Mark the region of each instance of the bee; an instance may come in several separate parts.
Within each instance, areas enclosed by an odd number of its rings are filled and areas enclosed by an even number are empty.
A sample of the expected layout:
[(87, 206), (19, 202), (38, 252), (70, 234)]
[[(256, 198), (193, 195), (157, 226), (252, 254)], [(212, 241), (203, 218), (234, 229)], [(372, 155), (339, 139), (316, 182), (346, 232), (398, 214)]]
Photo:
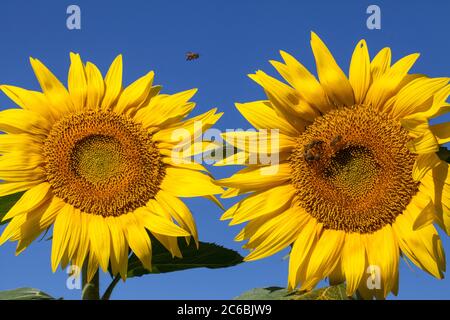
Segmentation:
[(319, 160), (321, 157), (322, 150), (322, 146), (324, 143), (323, 141), (314, 139), (311, 142), (304, 146), (304, 156), (305, 160), (309, 162)]
[(189, 52), (186, 53), (186, 60), (189, 61), (198, 59), (200, 57), (199, 53), (197, 53), (189, 51)]
[(334, 149), (342, 140), (342, 136), (340, 135), (338, 135), (334, 137), (330, 143), (330, 146)]

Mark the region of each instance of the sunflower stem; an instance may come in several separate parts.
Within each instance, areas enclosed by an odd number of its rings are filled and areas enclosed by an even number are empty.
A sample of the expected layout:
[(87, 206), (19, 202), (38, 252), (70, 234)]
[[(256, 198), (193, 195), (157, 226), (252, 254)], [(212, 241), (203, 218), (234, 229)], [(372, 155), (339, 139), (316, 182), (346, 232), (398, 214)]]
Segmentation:
[(101, 299), (104, 300), (109, 300), (112, 293), (115, 287), (119, 281), (120, 279), (120, 274), (116, 275), (108, 287), (105, 291)]
[(86, 262), (83, 266), (82, 273), (82, 300), (98, 300), (100, 299), (99, 288), (99, 274), (98, 269), (92, 279), (88, 282), (88, 269), (87, 264)]

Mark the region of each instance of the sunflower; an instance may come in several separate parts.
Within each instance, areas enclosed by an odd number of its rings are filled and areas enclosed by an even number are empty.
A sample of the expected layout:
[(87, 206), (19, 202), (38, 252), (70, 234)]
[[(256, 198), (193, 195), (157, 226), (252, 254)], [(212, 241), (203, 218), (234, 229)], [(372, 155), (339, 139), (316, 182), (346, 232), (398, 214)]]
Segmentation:
[(23, 192), (22, 196), (4, 217), (3, 221), (10, 220), (0, 239), (0, 243), (18, 240), (16, 254), (20, 253), (45, 230), (53, 226), (51, 264), (53, 271), (70, 263), (80, 267), (87, 263), (89, 280), (101, 266), (105, 272), (111, 264), (112, 272), (126, 278), (128, 256), (130, 247), (146, 268), (151, 269), (152, 246), (148, 231), (171, 252), (172, 256), (181, 257), (176, 237), (193, 238), (198, 245), (196, 225), (189, 209), (179, 197), (206, 197), (216, 201), (213, 195), (224, 191), (214, 184), (204, 168), (193, 160), (193, 154), (209, 148), (207, 143), (190, 141), (193, 136), (214, 124), (221, 116), (215, 109), (190, 119), (184, 119), (196, 105), (189, 101), (195, 93), (195, 89), (171, 95), (159, 94), (160, 86), (152, 86), (154, 73), (150, 72), (123, 89), (122, 84), (122, 55), (115, 59), (104, 79), (97, 67), (88, 61), (85, 65), (78, 54), (70, 53), (71, 63), (68, 76), (68, 89), (38, 60), (31, 57), (30, 61), (43, 92), (32, 91), (9, 85), (1, 85), (1, 90), (21, 108), (0, 111), (0, 149), (0, 196)]
[[(417, 266), (439, 279), (445, 270), (445, 257), (440, 239), (433, 222), (450, 234), (450, 182), (449, 165), (437, 156), (440, 145), (450, 141), (450, 123), (430, 125), (429, 120), (450, 110), (446, 100), (450, 92), (449, 78), (432, 78), (419, 74), (407, 74), (419, 55), (411, 54), (391, 65), (391, 50), (385, 47), (371, 60), (364, 39), (357, 44), (351, 59), (348, 78), (338, 65), (327, 47), (316, 34), (312, 33), (311, 44), (319, 80), (287, 52), (280, 51), (284, 62), (270, 61), (288, 84), (281, 82), (261, 71), (248, 75), (264, 88), (268, 100), (236, 104), (237, 109), (259, 131), (255, 132), (237, 132), (224, 134), (225, 140), (236, 147), (240, 144), (240, 152), (221, 161), (218, 165), (241, 163), (248, 166), (230, 177), (217, 181), (220, 185), (228, 187), (222, 197), (230, 197), (248, 193), (252, 193), (224, 213), (222, 220), (231, 219), (230, 225), (249, 222), (235, 238), (239, 241), (247, 241), (244, 247), (251, 250), (245, 260), (249, 261), (267, 257), (291, 245), (288, 284), (289, 289), (312, 290), (321, 279), (328, 278), (332, 284), (346, 282), (347, 294), (351, 295), (358, 291), (365, 298), (385, 298), (390, 291), (397, 295), (399, 255), (405, 256)], [(279, 159), (278, 163), (261, 163), (260, 158), (265, 152), (276, 153)], [(275, 129), (278, 144), (267, 147), (267, 129)], [(258, 161), (248, 161), (256, 156)]]

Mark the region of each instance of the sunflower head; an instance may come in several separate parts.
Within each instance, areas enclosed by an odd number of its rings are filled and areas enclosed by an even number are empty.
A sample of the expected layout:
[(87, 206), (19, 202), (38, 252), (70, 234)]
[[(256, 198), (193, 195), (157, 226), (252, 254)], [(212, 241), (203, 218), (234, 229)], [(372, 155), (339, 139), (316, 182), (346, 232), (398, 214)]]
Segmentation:
[[(23, 251), (41, 232), (53, 226), (52, 252), (51, 257), (53, 271), (61, 263), (64, 268), (69, 262), (79, 267), (88, 263), (88, 279), (92, 278), (99, 266), (106, 271), (110, 264), (114, 274), (118, 273), (126, 279), (129, 247), (147, 268), (151, 268), (151, 246), (150, 233), (175, 256), (181, 256), (176, 237), (184, 236), (188, 242), (192, 238), (198, 243), (195, 222), (189, 210), (179, 197), (205, 196), (214, 200), (214, 194), (221, 193), (222, 189), (214, 184), (203, 167), (193, 161), (192, 156), (208, 147), (205, 143), (198, 148), (192, 148), (192, 139), (200, 123), (201, 130), (212, 126), (221, 115), (212, 110), (189, 120), (184, 119), (196, 105), (189, 101), (197, 90), (190, 90), (171, 95), (159, 94), (160, 86), (152, 86), (154, 73), (150, 72), (126, 87), (122, 88), (122, 56), (116, 57), (104, 79), (95, 64), (82, 62), (78, 54), (70, 54), (71, 62), (68, 79), (68, 90), (39, 60), (31, 59), (31, 63), (42, 89), (40, 93), (5, 84), (0, 87), (20, 108), (0, 111), (0, 150), (2, 155), (0, 159), (0, 196), (24, 191), (22, 196), (4, 217), (9, 223), (0, 238), (1, 243), (10, 240), (18, 241), (17, 253)], [(171, 139), (179, 129), (186, 133), (183, 141)], [(189, 151), (182, 154), (174, 151), (181, 148)]]
[[(338, 65), (328, 49), (318, 36), (312, 32), (311, 46), (316, 63), (318, 79), (290, 54), (280, 51), (284, 62), (270, 61), (287, 83), (279, 81), (260, 70), (250, 75), (266, 92), (268, 100), (237, 104), (238, 111), (257, 129), (278, 129), (279, 164), (246, 163), (248, 167), (229, 178), (219, 180), (220, 185), (228, 187), (225, 197), (251, 192), (249, 196), (228, 210), (222, 218), (231, 220), (231, 224), (248, 222), (236, 239), (240, 241), (247, 240), (245, 247), (251, 250), (246, 260), (262, 259), (291, 245), (288, 287), (293, 289), (300, 285), (300, 290), (311, 290), (321, 279), (328, 278), (331, 283), (347, 282), (347, 295), (352, 295), (357, 289), (364, 298), (384, 298), (390, 292), (397, 293), (399, 254), (403, 254), (419, 267), (438, 278), (442, 278), (445, 267), (445, 257), (434, 222), (450, 234), (450, 182), (449, 165), (438, 157), (436, 153), (441, 145), (450, 141), (450, 125), (446, 123), (431, 125), (429, 120), (450, 111), (446, 100), (450, 92), (449, 79), (408, 73), (419, 54), (411, 54), (392, 64), (390, 48), (384, 48), (371, 60), (366, 43), (363, 39), (356, 46), (351, 59), (348, 77)], [(257, 134), (252, 136), (255, 143), (241, 144), (240, 159), (249, 160), (256, 153), (263, 153), (267, 148), (254, 149), (266, 142)], [(224, 136), (228, 142), (237, 146), (237, 141), (244, 133)], [(378, 288), (367, 285), (373, 278), (381, 279)], [(262, 174), (268, 166), (276, 167), (274, 175)]]

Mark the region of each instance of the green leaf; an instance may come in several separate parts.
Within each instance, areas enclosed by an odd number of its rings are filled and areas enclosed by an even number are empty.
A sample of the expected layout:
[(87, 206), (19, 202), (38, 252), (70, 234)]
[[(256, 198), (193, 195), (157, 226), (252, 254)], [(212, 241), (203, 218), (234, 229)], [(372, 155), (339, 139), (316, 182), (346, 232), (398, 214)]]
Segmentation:
[(230, 267), (238, 264), (243, 261), (243, 257), (237, 252), (212, 243), (200, 242), (198, 250), (192, 240), (190, 245), (187, 245), (184, 239), (179, 239), (179, 246), (184, 258), (173, 258), (169, 251), (162, 246), (156, 239), (152, 238), (152, 271), (145, 269), (139, 260), (134, 254), (130, 256), (128, 263), (128, 277), (136, 277), (148, 274), (154, 274), (171, 272), (195, 268), (208, 268), (212, 269)]
[(440, 147), (439, 151), (437, 153), (441, 160), (445, 161), (449, 163), (450, 163), (450, 150), (445, 147)]
[(300, 291), (294, 291), (290, 292), (285, 288), (276, 287), (260, 288), (253, 289), (249, 291), (245, 292), (239, 296), (234, 299), (239, 300), (347, 300), (352, 299), (346, 296), (345, 284), (340, 284), (342, 285), (331, 286), (313, 290), (308, 292)]
[(245, 292), (239, 296), (233, 299), (236, 300), (285, 300), (289, 299), (290, 294), (286, 288), (276, 287), (268, 287), (266, 288), (256, 288)]
[(54, 298), (42, 291), (38, 289), (24, 287), (26, 288), (19, 288), (11, 290), (6, 290), (0, 291), (0, 300), (54, 300)]
[[(20, 199), (24, 192), (20, 192), (13, 194), (2, 197), (0, 197), (0, 221), (1, 221), (6, 214), (19, 199)], [(1, 225), (7, 223), (6, 221), (2, 221), (4, 222), (0, 222), (0, 226)]]
[(305, 293), (301, 295), (294, 295), (293, 298), (295, 300), (347, 300), (351, 299), (346, 295), (346, 289), (344, 284), (340, 284), (342, 285), (331, 286), (318, 289)]

